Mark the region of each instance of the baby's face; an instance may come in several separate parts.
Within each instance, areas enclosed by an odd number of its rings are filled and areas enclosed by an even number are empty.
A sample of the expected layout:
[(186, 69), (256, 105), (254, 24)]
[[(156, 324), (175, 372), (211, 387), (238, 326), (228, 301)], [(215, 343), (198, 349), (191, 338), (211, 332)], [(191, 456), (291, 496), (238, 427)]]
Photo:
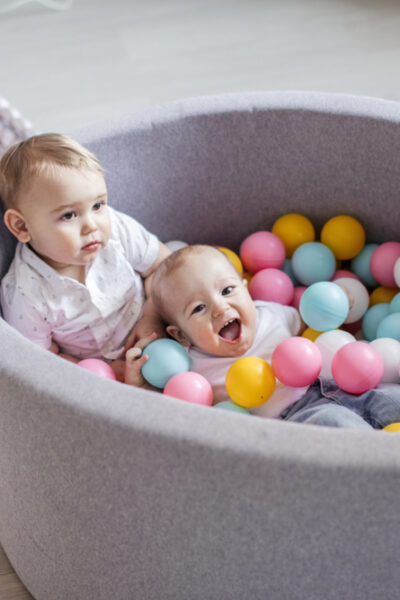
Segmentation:
[(240, 356), (250, 348), (254, 340), (256, 321), (256, 310), (245, 283), (223, 255), (211, 248), (210, 251), (190, 255), (184, 265), (172, 273), (168, 286), (171, 305), (176, 316), (177, 326), (189, 343), (213, 355), (231, 357)]
[(25, 221), (27, 233), (25, 241), (29, 242), (34, 251), (57, 271), (61, 271), (68, 265), (85, 265), (91, 263), (110, 238), (110, 222), (107, 204), (107, 191), (103, 175), (99, 172), (59, 167), (52, 173), (44, 173), (36, 177), (29, 185), (27, 192), (22, 195), (17, 207)]

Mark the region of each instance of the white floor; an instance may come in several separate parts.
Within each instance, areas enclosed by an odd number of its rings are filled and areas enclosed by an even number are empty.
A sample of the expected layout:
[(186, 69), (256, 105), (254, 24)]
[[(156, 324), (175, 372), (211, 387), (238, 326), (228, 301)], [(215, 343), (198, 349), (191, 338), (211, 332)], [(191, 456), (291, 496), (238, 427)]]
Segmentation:
[[(73, 0), (71, 7), (64, 11), (52, 10), (33, 0), (10, 12), (1, 12), (17, 0), (0, 0), (0, 94), (32, 121), (36, 129), (71, 132), (83, 124), (152, 105), (191, 96), (250, 90), (285, 90), (289, 89), (342, 92), (400, 100), (399, 68), (400, 62), (400, 2), (396, 0)], [(56, 4), (67, 0), (46, 0)]]

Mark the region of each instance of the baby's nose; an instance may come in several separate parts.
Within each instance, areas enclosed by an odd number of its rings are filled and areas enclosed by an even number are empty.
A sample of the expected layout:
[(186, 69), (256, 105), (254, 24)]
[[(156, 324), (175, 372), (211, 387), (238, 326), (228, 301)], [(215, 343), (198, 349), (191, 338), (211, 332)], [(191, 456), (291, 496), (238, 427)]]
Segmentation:
[(227, 303), (224, 299), (220, 299), (220, 300), (214, 302), (213, 309), (213, 314), (215, 317), (219, 316), (225, 312), (227, 308)]
[(82, 227), (83, 231), (92, 231), (96, 229), (97, 228), (97, 224), (95, 219), (90, 215), (86, 216), (88, 217), (85, 217)]

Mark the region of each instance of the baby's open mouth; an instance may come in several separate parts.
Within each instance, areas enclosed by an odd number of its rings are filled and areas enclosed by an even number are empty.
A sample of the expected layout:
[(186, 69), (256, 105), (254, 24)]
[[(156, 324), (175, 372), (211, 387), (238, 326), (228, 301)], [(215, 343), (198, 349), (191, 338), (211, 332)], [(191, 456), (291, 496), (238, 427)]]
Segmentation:
[(223, 326), (219, 332), (219, 336), (220, 336), (225, 340), (230, 342), (234, 342), (239, 340), (241, 333), (241, 323), (239, 319), (232, 319)]

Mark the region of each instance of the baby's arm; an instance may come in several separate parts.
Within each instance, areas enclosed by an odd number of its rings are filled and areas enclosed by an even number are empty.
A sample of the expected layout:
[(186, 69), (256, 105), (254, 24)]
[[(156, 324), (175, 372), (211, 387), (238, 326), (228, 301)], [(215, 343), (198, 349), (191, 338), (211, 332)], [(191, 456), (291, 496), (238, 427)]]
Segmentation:
[(159, 337), (165, 337), (166, 334), (164, 325), (150, 298), (150, 293), (152, 276), (158, 266), (171, 252), (163, 243), (159, 242), (159, 250), (157, 258), (150, 269), (141, 273), (144, 283), (146, 298), (143, 310), (143, 316), (136, 324), (126, 341), (125, 345), (125, 349), (129, 348), (142, 338), (149, 336), (152, 332), (156, 332)]
[(124, 380), (126, 384), (147, 389), (159, 391), (159, 389), (155, 388), (146, 382), (141, 372), (142, 367), (148, 359), (148, 355), (143, 354), (143, 350), (150, 342), (155, 340), (157, 337), (156, 333), (152, 333), (151, 335), (141, 339), (138, 343), (127, 351), (125, 357), (125, 376)]

